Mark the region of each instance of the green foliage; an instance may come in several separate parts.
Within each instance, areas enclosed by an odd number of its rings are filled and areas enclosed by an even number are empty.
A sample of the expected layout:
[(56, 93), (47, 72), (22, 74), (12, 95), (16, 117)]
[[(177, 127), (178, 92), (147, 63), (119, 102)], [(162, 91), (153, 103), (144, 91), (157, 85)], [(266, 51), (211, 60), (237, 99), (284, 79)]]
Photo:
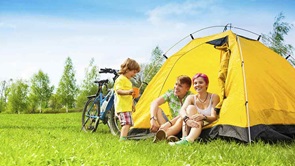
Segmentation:
[(49, 100), (49, 108), (51, 108), (53, 110), (60, 110), (58, 109), (62, 108), (62, 104), (58, 101), (58, 96), (56, 94), (52, 94)]
[(51, 165), (90, 165), (130, 165), (151, 166), (156, 165), (179, 166), (185, 165), (189, 166), (200, 165), (263, 165), (268, 165), (272, 166), (281, 165), (294, 165), (295, 161), (295, 141), (288, 143), (266, 144), (268, 143), (258, 142), (250, 144), (245, 144), (234, 142), (229, 142), (218, 139), (207, 143), (201, 142), (196, 142), (190, 146), (171, 147), (166, 142), (152, 143), (152, 139), (133, 141), (119, 142), (118, 137), (111, 135), (107, 125), (100, 124), (96, 133), (85, 133), (81, 131), (81, 113), (65, 113), (63, 114), (22, 114), (18, 115), (0, 114), (1, 124), (0, 133), (0, 139), (2, 143), (0, 147), (0, 165), (10, 166), (15, 165), (36, 165), (40, 166)]
[(150, 60), (151, 62), (147, 64), (141, 64), (141, 71), (133, 82), (136, 84), (141, 85), (140, 87), (140, 91), (142, 94), (147, 85), (152, 79), (154, 77), (161, 67), (164, 61), (164, 57), (162, 55), (163, 51), (157, 46), (152, 52), (152, 54)]
[(54, 89), (54, 86), (50, 86), (50, 81), (48, 75), (39, 70), (37, 74), (34, 74), (31, 80), (31, 91), (29, 97), (31, 102), (30, 102), (32, 109), (35, 110), (36, 107), (39, 107), (39, 111), (40, 113), (42, 112), (42, 108), (48, 108), (48, 103)]
[[(294, 47), (292, 45), (284, 43), (284, 36), (289, 34), (287, 33), (292, 29), (293, 25), (283, 21), (285, 17), (282, 13), (278, 13), (280, 14), (276, 17), (275, 16), (275, 21), (273, 25), (273, 32), (270, 32), (269, 35), (267, 35), (263, 34), (263, 42), (267, 45), (274, 51), (284, 57), (285, 57), (293, 53), (293, 51)], [(294, 62), (293, 65), (295, 65)]]
[(138, 88), (140, 87), (140, 93), (142, 94), (146, 86), (147, 85), (143, 82), (145, 77), (144, 72), (147, 65), (148, 64), (140, 64), (141, 71), (138, 73), (137, 73), (136, 77), (131, 79), (131, 81), (133, 85), (134, 86)]
[(0, 113), (4, 111), (5, 111), (6, 105), (6, 101), (4, 97), (5, 90), (6, 88), (6, 81), (1, 81), (0, 84)]
[(70, 57), (69, 57), (66, 59), (64, 71), (59, 83), (56, 95), (57, 95), (58, 99), (66, 109), (67, 111), (70, 107), (71, 108), (75, 107), (75, 99), (77, 94), (78, 88), (76, 84), (75, 73), (74, 67), (73, 66), (72, 61)]
[(11, 84), (9, 96), (8, 94), (8, 105), (7, 112), (12, 113), (18, 113), (18, 114), (22, 113), (26, 113), (28, 110), (28, 104), (29, 106), (28, 99), (28, 95), (29, 87), (27, 83), (22, 80), (17, 80), (16, 82)]
[(6, 107), (6, 102), (5, 102), (2, 100), (0, 100), (0, 113), (5, 111)]
[(3, 112), (5, 112), (7, 105), (7, 101), (8, 95), (10, 91), (10, 86), (12, 82), (12, 79), (8, 80), (10, 81), (5, 81), (5, 80), (0, 82), (0, 113)]
[(85, 77), (80, 87), (80, 89), (78, 93), (77, 100), (77, 107), (83, 107), (87, 99), (87, 96), (91, 95), (96, 93), (97, 89), (97, 84), (94, 83), (95, 80), (98, 80), (99, 77), (98, 72), (98, 67), (94, 65), (94, 58), (92, 58), (89, 65), (85, 70)]
[(146, 66), (144, 70), (144, 74), (145, 76), (144, 81), (148, 83), (150, 82), (150, 81), (158, 71), (161, 67), (164, 60), (164, 57), (162, 55), (163, 52), (162, 52), (158, 46), (153, 50), (151, 58), (151, 63)]

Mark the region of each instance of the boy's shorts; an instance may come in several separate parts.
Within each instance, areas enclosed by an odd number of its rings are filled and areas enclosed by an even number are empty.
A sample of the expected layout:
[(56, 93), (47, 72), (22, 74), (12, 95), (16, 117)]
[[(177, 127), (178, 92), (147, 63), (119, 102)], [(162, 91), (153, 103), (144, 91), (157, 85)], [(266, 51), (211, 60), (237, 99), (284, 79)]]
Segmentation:
[(134, 125), (133, 122), (131, 114), (133, 113), (130, 112), (121, 112), (116, 114), (118, 115), (120, 122), (121, 126), (129, 125), (132, 126)]

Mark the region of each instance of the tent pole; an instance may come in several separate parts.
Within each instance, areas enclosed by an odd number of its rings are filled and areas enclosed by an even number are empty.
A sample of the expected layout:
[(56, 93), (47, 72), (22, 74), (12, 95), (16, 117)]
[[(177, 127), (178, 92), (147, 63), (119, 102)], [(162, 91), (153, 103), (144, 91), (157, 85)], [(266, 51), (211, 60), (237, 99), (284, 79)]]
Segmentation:
[(289, 55), (284, 59), (288, 60), (288, 58), (292, 55)]
[(251, 145), (251, 138), (250, 123), (250, 117), (249, 113), (248, 100), (247, 88), (246, 81), (246, 76), (245, 72), (244, 63), (243, 55), (240, 43), (239, 37), (237, 36), (236, 38), (238, 45), (240, 53), (240, 56), (242, 64), (241, 64), (244, 83), (244, 87), (245, 101), (246, 112), (247, 116), (248, 130), (248, 140)]
[(163, 56), (165, 59), (169, 59), (168, 58), (164, 53)]

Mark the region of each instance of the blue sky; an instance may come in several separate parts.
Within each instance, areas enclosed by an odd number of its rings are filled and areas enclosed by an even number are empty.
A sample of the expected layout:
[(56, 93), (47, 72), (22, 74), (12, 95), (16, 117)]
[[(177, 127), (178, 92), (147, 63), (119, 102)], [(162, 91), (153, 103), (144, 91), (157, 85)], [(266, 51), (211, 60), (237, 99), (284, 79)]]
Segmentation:
[[(192, 1), (154, 0), (110, 0), (106, 1), (88, 0), (0, 0), (0, 81), (11, 79), (24, 79), (28, 80), (40, 69), (49, 75), (52, 84), (57, 86), (62, 74), (66, 57), (71, 57), (76, 71), (76, 77), (79, 84), (83, 80), (85, 69), (88, 65), (91, 58), (95, 58), (95, 62), (100, 68), (107, 67), (119, 68), (120, 64), (128, 57), (132, 58), (141, 63), (148, 62), (152, 51), (157, 46), (165, 52), (178, 41), (191, 33), (208, 26), (232, 24), (233, 26), (243, 28), (259, 34), (271, 32), (274, 19), (281, 11), (286, 16), (285, 21), (295, 25), (295, 1), (291, 0), (197, 0)], [(291, 44), (295, 47), (295, 26), (286, 38), (286, 43)], [(220, 32), (224, 29), (220, 28), (200, 33), (199, 36)], [(168, 57), (174, 52), (168, 52)]]

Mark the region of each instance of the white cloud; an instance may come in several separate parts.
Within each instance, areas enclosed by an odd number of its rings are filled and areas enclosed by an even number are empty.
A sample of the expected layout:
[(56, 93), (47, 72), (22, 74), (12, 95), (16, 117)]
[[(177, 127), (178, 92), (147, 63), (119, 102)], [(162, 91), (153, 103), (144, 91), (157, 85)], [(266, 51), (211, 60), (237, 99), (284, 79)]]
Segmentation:
[(192, 19), (190, 18), (195, 17), (199, 18), (205, 13), (209, 13), (211, 12), (207, 9), (211, 7), (209, 6), (214, 6), (214, 0), (209, 0), (207, 1), (187, 1), (176, 3), (177, 2), (172, 2), (162, 6), (159, 6), (152, 10), (148, 11), (147, 15), (149, 16), (148, 20), (153, 24), (157, 25), (162, 24), (168, 21), (177, 22), (183, 20), (183, 22), (187, 21), (187, 19)]
[(14, 25), (5, 23), (6, 22), (0, 22), (0, 29), (3, 30), (16, 29), (16, 27)]

